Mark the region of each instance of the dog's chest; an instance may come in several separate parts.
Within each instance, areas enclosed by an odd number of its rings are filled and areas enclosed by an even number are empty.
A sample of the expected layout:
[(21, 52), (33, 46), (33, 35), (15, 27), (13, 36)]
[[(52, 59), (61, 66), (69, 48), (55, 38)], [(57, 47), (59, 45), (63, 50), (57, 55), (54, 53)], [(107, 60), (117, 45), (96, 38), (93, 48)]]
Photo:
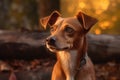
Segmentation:
[(68, 51), (70, 52), (65, 51), (61, 51), (58, 53), (60, 60), (61, 63), (64, 68), (66, 68), (66, 70), (70, 70), (70, 72), (73, 71), (76, 65), (75, 66), (76, 63), (77, 51), (73, 50), (74, 51)]

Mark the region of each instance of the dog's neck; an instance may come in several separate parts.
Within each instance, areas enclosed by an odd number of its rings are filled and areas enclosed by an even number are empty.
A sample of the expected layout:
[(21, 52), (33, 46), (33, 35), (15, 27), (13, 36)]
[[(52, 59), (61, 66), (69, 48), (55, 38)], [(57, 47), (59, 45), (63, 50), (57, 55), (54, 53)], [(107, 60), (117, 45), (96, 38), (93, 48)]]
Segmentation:
[(76, 71), (77, 62), (77, 58), (76, 58), (78, 55), (77, 50), (72, 50), (70, 51), (59, 51), (57, 54), (59, 58), (58, 59), (60, 62), (62, 68), (67, 79), (65, 80), (74, 80), (75, 75)]
[(66, 80), (74, 80), (75, 74), (76, 76), (77, 70), (76, 70), (79, 66), (80, 68), (80, 62), (83, 57), (86, 53), (86, 45), (87, 47), (86, 42), (86, 38), (84, 38), (82, 42), (81, 40), (81, 44), (79, 48), (78, 46), (78, 49), (69, 50), (63, 51), (58, 51), (57, 54), (58, 60), (60, 63), (62, 69), (66, 77)]

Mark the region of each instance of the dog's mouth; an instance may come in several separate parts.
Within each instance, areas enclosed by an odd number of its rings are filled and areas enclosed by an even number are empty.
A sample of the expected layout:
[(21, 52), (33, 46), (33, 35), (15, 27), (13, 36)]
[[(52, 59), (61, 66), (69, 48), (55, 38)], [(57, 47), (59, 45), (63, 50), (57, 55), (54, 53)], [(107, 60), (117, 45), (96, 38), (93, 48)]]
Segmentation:
[(68, 50), (70, 48), (68, 47), (59, 48), (55, 46), (47, 45), (47, 48), (53, 51), (59, 51)]

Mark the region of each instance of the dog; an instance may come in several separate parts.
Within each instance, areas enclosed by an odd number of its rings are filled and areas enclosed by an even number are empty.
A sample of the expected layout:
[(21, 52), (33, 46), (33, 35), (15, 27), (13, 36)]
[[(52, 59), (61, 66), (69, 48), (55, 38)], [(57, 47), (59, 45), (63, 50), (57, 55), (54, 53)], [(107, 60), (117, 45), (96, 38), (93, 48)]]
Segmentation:
[(51, 16), (44, 17), (40, 19), (40, 21), (43, 27), (46, 29), (48, 25), (50, 27), (50, 31), (51, 35), (47, 38), (45, 44), (46, 42), (46, 47), (52, 52), (56, 54), (57, 58), (57, 62), (55, 64), (53, 69), (52, 74), (51, 80), (95, 80), (95, 73), (93, 64), (89, 57), (87, 55), (87, 46), (86, 35), (91, 28), (97, 21), (97, 19), (87, 15), (85, 13), (81, 12), (80, 12), (75, 16), (74, 17), (62, 18), (60, 13), (58, 11), (54, 11), (49, 15)]

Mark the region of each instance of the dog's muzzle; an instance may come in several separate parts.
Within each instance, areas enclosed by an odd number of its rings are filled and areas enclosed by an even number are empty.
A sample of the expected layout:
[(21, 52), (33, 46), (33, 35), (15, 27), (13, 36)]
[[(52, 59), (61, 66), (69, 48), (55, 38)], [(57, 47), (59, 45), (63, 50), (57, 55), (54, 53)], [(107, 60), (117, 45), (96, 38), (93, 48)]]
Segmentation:
[(46, 44), (48, 47), (47, 48), (54, 50), (63, 50), (70, 49), (68, 47), (60, 48), (56, 45), (56, 39), (53, 37), (48, 37), (46, 40)]
[(46, 40), (46, 45), (48, 49), (57, 50), (56, 44), (54, 43), (56, 43), (56, 39), (53, 37), (48, 37)]
[(51, 46), (54, 46), (55, 48), (55, 42), (56, 42), (55, 38), (47, 38), (46, 41), (47, 44)]

